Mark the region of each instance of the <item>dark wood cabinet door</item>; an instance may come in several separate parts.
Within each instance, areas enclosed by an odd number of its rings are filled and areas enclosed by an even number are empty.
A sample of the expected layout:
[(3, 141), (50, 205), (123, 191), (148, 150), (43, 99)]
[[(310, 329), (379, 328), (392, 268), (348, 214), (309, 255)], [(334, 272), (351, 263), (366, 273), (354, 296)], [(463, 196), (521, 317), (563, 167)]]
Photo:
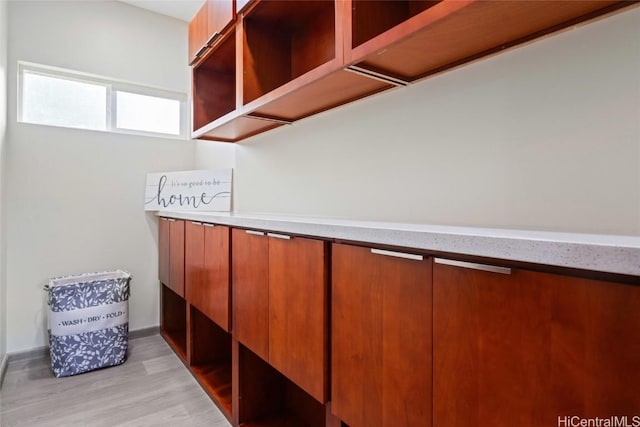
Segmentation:
[(169, 240), (170, 244), (169, 255), (169, 281), (165, 284), (181, 297), (184, 298), (184, 275), (185, 271), (184, 264), (185, 260), (184, 256), (185, 230), (185, 225), (183, 220), (168, 219), (170, 236)]
[(230, 311), (229, 306), (230, 296), (230, 232), (228, 227), (218, 225), (204, 224), (204, 254), (203, 267), (204, 285), (201, 292), (194, 297), (194, 305), (226, 331), (230, 331)]
[(161, 217), (159, 220), (158, 243), (159, 250), (158, 263), (158, 273), (159, 281), (166, 286), (170, 280), (170, 221), (166, 218)]
[(196, 222), (186, 222), (185, 252), (185, 285), (187, 301), (224, 330), (229, 331), (229, 302), (230, 298), (229, 267), (230, 258), (229, 249), (229, 227)]
[(209, 5), (206, 1), (189, 24), (188, 29), (188, 59), (190, 65), (205, 51), (208, 37), (208, 19), (209, 21), (208, 10)]
[(578, 416), (588, 418), (633, 414), (640, 405), (640, 393), (628, 384), (639, 384), (640, 374), (640, 287), (513, 269), (509, 275), (435, 263), (434, 271), (434, 426), (463, 426), (494, 427), (515, 425), (529, 427), (558, 424), (560, 417)]
[(332, 346), (331, 350), (332, 384), (332, 412), (352, 427), (430, 426), (432, 417), (432, 353), (431, 259), (404, 259), (400, 253), (375, 253), (369, 248), (334, 243), (332, 247)]
[(254, 234), (251, 230), (233, 229), (232, 234), (232, 330), (234, 338), (265, 360), (269, 358), (269, 293), (268, 270), (269, 266), (268, 249), (268, 239), (264, 233)]
[(207, 16), (208, 20), (207, 24), (208, 40), (211, 40), (215, 35), (219, 35), (223, 30), (233, 19), (233, 0), (207, 0), (207, 5), (208, 11)]
[(321, 403), (327, 402), (328, 303), (327, 299), (328, 287), (328, 248), (326, 242), (304, 238), (269, 237), (269, 363)]
[(205, 296), (203, 290), (205, 286), (204, 267), (204, 247), (205, 243), (204, 232), (204, 228), (201, 222), (185, 221), (185, 299), (192, 305), (196, 305)]

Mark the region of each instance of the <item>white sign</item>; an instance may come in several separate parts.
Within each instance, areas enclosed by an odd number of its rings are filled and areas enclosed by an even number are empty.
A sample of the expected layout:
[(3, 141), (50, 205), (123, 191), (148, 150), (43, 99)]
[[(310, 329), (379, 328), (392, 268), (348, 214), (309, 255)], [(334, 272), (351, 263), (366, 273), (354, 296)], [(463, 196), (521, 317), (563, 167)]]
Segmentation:
[(202, 170), (156, 173), (148, 173), (145, 194), (145, 210), (169, 210), (192, 211), (231, 211), (231, 191), (232, 169), (222, 170)]

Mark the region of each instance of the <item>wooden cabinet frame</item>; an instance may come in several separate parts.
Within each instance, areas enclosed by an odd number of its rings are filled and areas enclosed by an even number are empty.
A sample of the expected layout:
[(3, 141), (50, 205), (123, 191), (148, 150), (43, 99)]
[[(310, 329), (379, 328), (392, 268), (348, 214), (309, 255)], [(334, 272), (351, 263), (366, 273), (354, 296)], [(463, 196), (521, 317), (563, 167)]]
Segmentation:
[[(407, 85), (424, 78), (543, 36), (634, 4), (630, 1), (610, 0), (580, 1), (570, 0), (546, 1), (462, 0), (318, 0), (304, 1), (254, 0), (248, 4), (242, 2), (234, 25), (227, 28), (221, 39), (235, 38), (236, 62), (224, 59), (225, 75), (231, 76), (231, 68), (235, 67), (235, 84), (226, 78), (203, 83), (196, 71), (217, 56), (228, 58), (228, 54), (215, 53), (221, 48), (219, 42), (194, 63), (194, 118), (192, 138), (234, 142), (391, 88)], [(333, 26), (328, 11), (333, 8)], [(209, 108), (213, 113), (200, 113)], [(222, 89), (219, 96), (214, 88)]]
[[(558, 420), (558, 415), (569, 414), (590, 417), (632, 413), (640, 403), (636, 389), (627, 385), (640, 382), (640, 278), (634, 277), (484, 259), (461, 255), (433, 262), (428, 251), (394, 248), (371, 248), (360, 242), (330, 241), (234, 228), (230, 230), (232, 255), (252, 269), (246, 277), (232, 270), (233, 299), (243, 299), (233, 285), (256, 276), (265, 280), (245, 302), (249, 311), (262, 310), (262, 316), (245, 316), (234, 307), (232, 335), (189, 301), (191, 294), (187, 283), (186, 299), (163, 283), (161, 287), (161, 334), (235, 427), (293, 426), (345, 427), (339, 416), (352, 427), (431, 425), (491, 427), (513, 422), (532, 427)], [(331, 351), (331, 363), (321, 360), (329, 355), (325, 349), (301, 345), (303, 334), (319, 335), (305, 324), (306, 313), (314, 309), (309, 302), (328, 316), (322, 336)], [(160, 221), (160, 277), (169, 280), (172, 263), (170, 221)], [(322, 277), (306, 289), (300, 289), (301, 277)], [(320, 364), (300, 365), (295, 361), (312, 359), (319, 355)], [(250, 344), (257, 335), (263, 346)], [(317, 378), (327, 379), (317, 388)], [(197, 238), (193, 246), (205, 246)], [(319, 282), (324, 290), (315, 294)], [(324, 397), (331, 389), (331, 401)]]

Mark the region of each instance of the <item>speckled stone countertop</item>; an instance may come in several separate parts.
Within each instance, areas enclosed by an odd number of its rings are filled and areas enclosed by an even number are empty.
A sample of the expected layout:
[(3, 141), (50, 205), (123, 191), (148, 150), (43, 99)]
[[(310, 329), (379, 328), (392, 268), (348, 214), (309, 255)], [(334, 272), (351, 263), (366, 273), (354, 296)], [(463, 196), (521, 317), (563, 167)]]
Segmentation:
[(310, 236), (331, 239), (345, 240), (455, 254), (459, 254), (611, 273), (640, 276), (640, 237), (502, 229), (359, 221), (304, 217), (228, 213), (159, 211), (156, 215), (173, 218), (206, 222), (253, 229)]

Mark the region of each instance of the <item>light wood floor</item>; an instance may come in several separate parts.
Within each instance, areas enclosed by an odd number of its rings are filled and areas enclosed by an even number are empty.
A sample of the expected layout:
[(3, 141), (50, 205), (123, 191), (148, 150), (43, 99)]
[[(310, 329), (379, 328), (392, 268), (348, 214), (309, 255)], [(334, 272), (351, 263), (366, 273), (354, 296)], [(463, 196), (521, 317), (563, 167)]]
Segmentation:
[(155, 335), (129, 341), (129, 359), (122, 365), (66, 378), (55, 378), (51, 372), (48, 358), (16, 361), (10, 362), (0, 394), (0, 427), (22, 426), (51, 427), (85, 427), (116, 426), (139, 427), (151, 426), (194, 427), (200, 426), (217, 427), (231, 426), (160, 336)]

